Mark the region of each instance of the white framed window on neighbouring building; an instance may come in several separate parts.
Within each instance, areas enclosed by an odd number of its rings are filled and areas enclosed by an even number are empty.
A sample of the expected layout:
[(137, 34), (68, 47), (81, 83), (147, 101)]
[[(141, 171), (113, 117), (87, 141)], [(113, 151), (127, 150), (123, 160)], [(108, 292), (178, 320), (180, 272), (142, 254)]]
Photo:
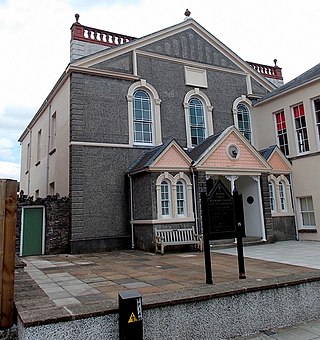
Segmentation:
[(293, 113), (296, 136), (297, 149), (298, 153), (304, 153), (309, 151), (309, 145), (308, 134), (307, 130), (305, 113), (303, 103), (296, 105), (292, 107)]
[(283, 153), (287, 156), (289, 155), (289, 150), (288, 139), (286, 123), (285, 114), (283, 110), (282, 111), (274, 113), (276, 125), (276, 131), (277, 135), (278, 145)]
[(301, 224), (302, 228), (315, 228), (315, 217), (312, 196), (307, 196), (305, 197), (300, 197), (299, 200), (301, 219)]
[(320, 98), (318, 98), (313, 101), (315, 117), (316, 128), (318, 137), (319, 146), (320, 148)]

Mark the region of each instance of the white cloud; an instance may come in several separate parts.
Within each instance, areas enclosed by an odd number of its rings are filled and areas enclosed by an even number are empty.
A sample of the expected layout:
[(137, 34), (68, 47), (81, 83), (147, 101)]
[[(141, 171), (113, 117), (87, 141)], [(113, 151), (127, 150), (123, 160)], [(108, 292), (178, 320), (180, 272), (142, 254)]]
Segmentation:
[(11, 179), (18, 180), (19, 182), (20, 174), (20, 165), (12, 162), (6, 162), (0, 161), (0, 179)]

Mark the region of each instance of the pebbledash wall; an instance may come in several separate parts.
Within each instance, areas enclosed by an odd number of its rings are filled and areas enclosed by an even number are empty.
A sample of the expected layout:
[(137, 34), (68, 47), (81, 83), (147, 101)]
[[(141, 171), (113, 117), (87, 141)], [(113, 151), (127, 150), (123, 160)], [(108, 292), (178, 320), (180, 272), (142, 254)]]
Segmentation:
[[(126, 175), (130, 165), (147, 149), (139, 147), (128, 147), (129, 139), (128, 104), (127, 99), (128, 89), (136, 81), (73, 73), (71, 77), (70, 92), (71, 103), (70, 108), (70, 185), (71, 217), (71, 252), (109, 250), (130, 245), (130, 220), (128, 187), (126, 183)], [(162, 142), (174, 138), (183, 147), (187, 147), (183, 101), (186, 94), (195, 87), (185, 85), (184, 66), (169, 60), (161, 60), (147, 56), (137, 54), (137, 63), (140, 77), (155, 87), (161, 101), (161, 120)], [(247, 92), (246, 76), (235, 73), (227, 73), (207, 68), (208, 87), (200, 89), (209, 99), (214, 108), (212, 113), (214, 133), (219, 133), (233, 124), (232, 107), (234, 100)], [(145, 47), (146, 52), (154, 52), (183, 59), (192, 56), (194, 61), (203, 62), (207, 56), (203, 56), (198, 50), (193, 51), (188, 34), (184, 32)], [(130, 73), (132, 55), (128, 53), (115, 60), (104, 62), (93, 67)], [(228, 61), (214, 48), (201, 38), (197, 37), (202, 45), (215, 57), (214, 64), (237, 69), (235, 65)], [(174, 40), (184, 40), (186, 53), (174, 54)], [(121, 147), (86, 146), (85, 142), (96, 143), (111, 143)], [(254, 88), (257, 94), (263, 94), (267, 91), (257, 84)]]

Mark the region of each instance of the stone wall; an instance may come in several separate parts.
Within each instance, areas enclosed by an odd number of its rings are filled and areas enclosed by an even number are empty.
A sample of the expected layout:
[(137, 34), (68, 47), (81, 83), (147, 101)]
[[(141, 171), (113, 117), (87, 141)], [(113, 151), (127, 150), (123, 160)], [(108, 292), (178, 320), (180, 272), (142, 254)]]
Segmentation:
[(22, 222), (22, 213), (23, 207), (42, 206), (45, 208), (45, 254), (50, 254), (69, 253), (70, 225), (70, 212), (69, 197), (49, 196), (46, 198), (39, 198), (33, 201), (33, 197), (20, 196), (18, 199), (17, 209), (16, 242), (16, 252), (20, 253), (21, 228)]

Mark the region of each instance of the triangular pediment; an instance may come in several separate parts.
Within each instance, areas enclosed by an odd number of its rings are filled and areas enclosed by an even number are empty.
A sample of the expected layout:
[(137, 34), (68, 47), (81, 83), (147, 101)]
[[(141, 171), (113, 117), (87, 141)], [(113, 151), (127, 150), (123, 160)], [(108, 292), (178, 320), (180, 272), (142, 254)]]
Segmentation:
[(236, 173), (240, 174), (245, 173), (255, 173), (270, 172), (271, 167), (267, 162), (253, 146), (249, 142), (234, 126), (225, 130), (202, 154), (198, 159), (195, 164), (196, 169), (212, 172), (221, 173)]
[(291, 172), (291, 165), (284, 155), (283, 154), (279, 149), (280, 148), (275, 148), (271, 155), (270, 156), (267, 160), (268, 162), (272, 167), (272, 173), (282, 173), (282, 174)]
[(169, 145), (155, 160), (150, 166), (149, 168), (153, 170), (175, 170), (179, 171), (184, 170), (189, 170), (191, 162), (191, 160), (181, 147), (174, 141), (169, 144)]
[[(250, 66), (235, 53), (214, 36), (206, 30), (193, 19), (190, 19), (178, 24), (118, 46), (106, 49), (75, 61), (71, 63), (70, 68), (75, 67), (79, 70), (79, 68), (88, 68), (93, 69), (97, 68), (101, 73), (104, 69), (122, 73), (132, 72), (134, 76), (134, 67), (130, 66), (135, 63), (132, 53), (143, 55), (156, 58), (161, 56), (179, 62), (201, 66), (212, 67), (222, 71), (227, 71), (246, 75), (248, 74), (268, 90), (270, 91), (275, 88), (272, 84)], [(128, 54), (124, 59), (118, 57)], [(111, 59), (117, 60), (111, 62)], [(124, 64), (124, 70), (121, 68)]]

